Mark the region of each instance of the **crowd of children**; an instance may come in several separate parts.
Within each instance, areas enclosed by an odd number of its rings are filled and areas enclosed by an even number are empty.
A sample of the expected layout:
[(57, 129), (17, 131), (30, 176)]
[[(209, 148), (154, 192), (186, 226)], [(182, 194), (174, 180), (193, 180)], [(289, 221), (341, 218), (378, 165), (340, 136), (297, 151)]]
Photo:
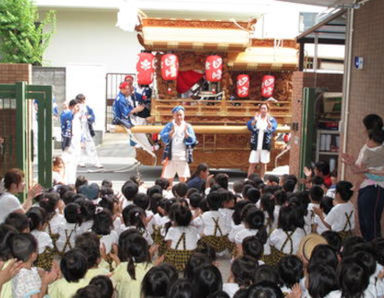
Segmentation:
[[(384, 239), (378, 238), (369, 242), (353, 234), (355, 226), (355, 211), (352, 202), (353, 186), (350, 182), (320, 177), (320, 163), (302, 190), (295, 175), (285, 175), (281, 177), (267, 176), (263, 180), (254, 174), (243, 180), (234, 181), (231, 185), (226, 174), (209, 175), (207, 165), (198, 166), (199, 180), (171, 185), (165, 178), (159, 178), (147, 189), (136, 176), (126, 181), (119, 192), (115, 192), (111, 181), (103, 181), (101, 185), (90, 183), (83, 177), (78, 177), (75, 185), (55, 184), (52, 189), (32, 188), (23, 206), (15, 196), (23, 189), (23, 173), (17, 169), (8, 170), (4, 178), (4, 190), (0, 197), (0, 297), (15, 297), (92, 298), (138, 298), (271, 297), (384, 297)], [(223, 280), (220, 263), (229, 263), (230, 271), (228, 280)]]

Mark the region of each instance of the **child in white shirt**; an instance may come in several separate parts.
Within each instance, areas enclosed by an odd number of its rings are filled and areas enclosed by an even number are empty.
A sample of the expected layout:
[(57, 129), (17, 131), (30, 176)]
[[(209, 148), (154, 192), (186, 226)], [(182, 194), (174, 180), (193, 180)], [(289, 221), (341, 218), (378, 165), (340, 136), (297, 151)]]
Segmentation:
[(323, 212), (320, 208), (314, 208), (314, 211), (319, 217), (326, 227), (333, 231), (338, 232), (343, 239), (351, 235), (352, 231), (355, 227), (354, 212), (354, 207), (350, 200), (353, 194), (352, 183), (345, 181), (341, 181), (336, 184), (336, 195), (334, 201), (334, 206), (330, 212), (325, 216)]
[(200, 237), (197, 229), (190, 225), (192, 218), (191, 210), (179, 203), (176, 203), (171, 206), (170, 213), (170, 217), (172, 224), (163, 240), (167, 243), (167, 250), (165, 254), (165, 262), (174, 265), (177, 270), (180, 271), (184, 270), (187, 262), (189, 258), (197, 247), (197, 243)]
[(311, 201), (308, 205), (307, 210), (307, 214), (304, 218), (305, 222), (305, 230), (307, 234), (312, 233), (310, 232), (315, 232), (314, 227), (315, 214), (313, 210), (315, 208), (321, 207), (320, 206), (320, 202), (324, 195), (324, 192), (321, 186), (317, 185), (314, 185), (310, 188), (309, 193), (309, 197)]

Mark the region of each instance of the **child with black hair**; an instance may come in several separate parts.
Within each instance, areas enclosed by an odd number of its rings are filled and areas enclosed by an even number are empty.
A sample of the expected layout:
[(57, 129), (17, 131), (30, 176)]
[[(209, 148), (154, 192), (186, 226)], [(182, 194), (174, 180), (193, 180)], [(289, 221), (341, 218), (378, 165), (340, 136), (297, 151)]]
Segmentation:
[(22, 267), (12, 280), (12, 297), (17, 298), (31, 297), (32, 298), (41, 298), (45, 296), (49, 284), (53, 282), (57, 277), (57, 271), (47, 272), (42, 272), (39, 274), (37, 267), (33, 267), (33, 263), (36, 262), (38, 245), (36, 240), (32, 234), (19, 234), (11, 237), (10, 240), (10, 247), (13, 257), (23, 262)]
[(263, 255), (264, 251), (264, 246), (256, 236), (249, 236), (245, 238), (244, 239), (242, 243), (242, 248), (243, 256), (245, 256), (252, 259), (255, 263), (259, 265), (263, 265), (264, 263), (261, 259)]
[(258, 202), (260, 198), (260, 191), (256, 188), (252, 187), (248, 189), (244, 197), (245, 200), (249, 200), (251, 202), (256, 205)]
[(215, 175), (214, 180), (215, 178), (215, 183), (219, 185), (220, 187), (225, 189), (228, 190), (229, 176), (227, 174), (223, 173), (219, 173)]
[(176, 203), (171, 206), (169, 214), (172, 224), (163, 240), (167, 243), (167, 249), (165, 253), (165, 262), (171, 264), (179, 271), (185, 270), (185, 265), (192, 254), (197, 247), (197, 243), (200, 237), (197, 229), (190, 225), (192, 218), (192, 213), (188, 208), (178, 203)]
[(164, 263), (155, 267), (152, 267), (146, 274), (143, 279), (141, 286), (141, 296), (139, 297), (146, 298), (155, 298), (166, 297), (168, 291), (172, 285), (178, 278), (178, 274), (176, 269), (172, 265)]
[(78, 289), (76, 293), (72, 298), (101, 298), (103, 297), (100, 292), (98, 287), (97, 287), (94, 285), (89, 285), (85, 287)]
[(188, 186), (185, 182), (180, 182), (176, 184), (172, 187), (172, 193), (174, 197), (178, 199), (185, 198), (189, 187)]
[[(316, 234), (321, 234), (327, 231), (329, 231), (329, 229), (323, 222), (317, 214), (315, 214), (314, 219), (313, 228), (313, 232), (318, 233)], [(334, 201), (331, 197), (325, 196), (321, 199), (321, 201), (319, 206), (325, 215), (326, 215), (330, 212), (334, 205), (333, 206)]]
[(70, 191), (66, 191), (61, 197), (65, 205), (68, 205), (69, 203), (73, 203), (75, 200), (76, 193), (74, 191), (68, 190)]
[(89, 284), (90, 285), (96, 286), (102, 298), (112, 298), (114, 293), (114, 290), (112, 282), (109, 277), (108, 277), (104, 275), (99, 275), (94, 277), (93, 277)]
[(294, 181), (296, 180), (289, 178), (285, 180), (284, 179), (284, 183), (282, 185), (284, 191), (288, 193), (293, 193), (295, 189), (297, 181), (298, 180)]
[(346, 298), (361, 297), (376, 297), (376, 293), (372, 292), (369, 288), (369, 281), (370, 277), (368, 272), (365, 266), (357, 259), (353, 257), (342, 259), (338, 277), (339, 283), (341, 291), (341, 296)]
[(189, 279), (179, 279), (173, 283), (170, 288), (166, 297), (169, 298), (176, 298), (174, 297), (181, 298), (193, 298), (195, 297), (194, 293), (194, 289), (192, 283)]
[(101, 185), (102, 187), (106, 187), (112, 189), (113, 187), (113, 185), (111, 181), (106, 179), (104, 179), (103, 181), (102, 179)]
[(202, 199), (202, 197), (200, 193), (194, 193), (189, 196), (190, 207), (192, 214), (193, 217), (195, 217), (195, 215), (199, 215), (200, 211), (199, 206)]
[(152, 267), (150, 260), (150, 255), (147, 241), (138, 233), (130, 230), (126, 230), (119, 236), (118, 256), (120, 263), (115, 270), (111, 278), (118, 292), (117, 298), (135, 298), (140, 297), (141, 283), (145, 275)]
[(88, 269), (88, 265), (86, 256), (83, 250), (75, 248), (66, 252), (61, 260), (60, 265), (61, 272), (63, 277), (58, 280), (51, 285), (48, 293), (50, 297), (61, 298), (72, 298), (75, 293), (80, 289), (88, 285), (89, 280), (85, 279), (85, 276)]
[(85, 253), (87, 260), (87, 266), (88, 270), (84, 278), (89, 281), (96, 276), (101, 275), (106, 275), (110, 272), (105, 268), (109, 268), (109, 264), (102, 264), (100, 249), (100, 238), (93, 232), (86, 232), (76, 237), (75, 244), (75, 248), (81, 249)]
[(39, 206), (44, 209), (46, 213), (47, 223), (46, 231), (50, 236), (53, 242), (55, 249), (56, 247), (56, 242), (59, 236), (59, 228), (65, 224), (65, 220), (64, 215), (60, 213), (64, 207), (64, 203), (57, 194), (53, 192), (45, 193), (43, 197), (39, 202)]
[(254, 284), (256, 284), (264, 282), (269, 282), (277, 285), (280, 283), (280, 279), (279, 274), (276, 267), (274, 266), (264, 264), (264, 265), (257, 266), (256, 270), (255, 268), (254, 281), (253, 279)]
[(170, 225), (169, 211), (172, 204), (176, 202), (176, 199), (167, 199), (163, 198), (158, 202), (157, 212), (153, 218), (153, 239), (155, 244), (159, 246), (158, 254), (161, 255), (165, 252), (166, 246), (164, 240), (165, 234), (166, 236), (167, 229)]
[(207, 200), (210, 211), (205, 212), (201, 215), (201, 219), (203, 227), (203, 231), (202, 236), (200, 241), (209, 245), (213, 247), (217, 253), (223, 252), (227, 249), (232, 250), (232, 244), (229, 242), (228, 237), (229, 231), (223, 215), (218, 211), (222, 204), (220, 195), (218, 191), (214, 191), (207, 196)]
[(193, 276), (192, 282), (195, 292), (196, 297), (203, 298), (207, 298), (211, 294), (221, 290), (223, 285), (222, 278), (221, 274), (217, 267), (213, 265), (203, 265), (197, 269)]
[(377, 265), (375, 274), (377, 278), (376, 281), (376, 288), (378, 297), (384, 297), (384, 281), (382, 275), (382, 274), (384, 267), (384, 239), (382, 238), (377, 238), (372, 241), (372, 248), (376, 257)]
[(273, 194), (275, 201), (274, 216), (276, 223), (279, 215), (280, 209), (282, 206), (286, 205), (288, 201), (288, 197), (286, 192), (282, 189), (279, 189)]
[(88, 183), (88, 181), (86, 177), (84, 176), (77, 176), (75, 183), (75, 186), (76, 192), (79, 192), (79, 188), (83, 185), (87, 185)]
[(59, 236), (56, 242), (56, 246), (59, 254), (64, 254), (64, 252), (68, 251), (74, 247), (75, 240), (76, 236), (82, 232), (80, 228), (82, 221), (82, 217), (81, 210), (79, 205), (75, 203), (70, 203), (64, 208), (64, 213), (65, 223), (58, 228), (58, 234)]
[(124, 224), (121, 225), (119, 231), (118, 230), (119, 235), (124, 231), (130, 229), (136, 229), (146, 240), (149, 246), (151, 246), (154, 242), (151, 235), (150, 234), (147, 229), (147, 224), (145, 211), (141, 208), (137, 206), (133, 205), (128, 205), (130, 206), (125, 207), (122, 214), (123, 216), (123, 220)]
[(118, 243), (118, 236), (117, 232), (113, 230), (113, 221), (112, 214), (107, 208), (97, 207), (94, 217), (92, 229), (93, 232), (100, 237), (100, 242), (107, 255), (111, 253), (112, 249), (112, 246)]
[(208, 265), (213, 264), (212, 260), (207, 254), (199, 252), (196, 252), (191, 255), (186, 264), (185, 267), (183, 275), (188, 280), (192, 280), (196, 270), (203, 265)]
[(26, 214), (18, 212), (11, 212), (6, 218), (4, 222), (4, 223), (13, 227), (20, 233), (29, 233), (30, 231), (30, 226), (29, 219), (26, 215)]
[(31, 207), (26, 214), (29, 219), (30, 225), (31, 234), (34, 236), (38, 243), (38, 256), (36, 262), (36, 266), (42, 268), (48, 272), (51, 268), (55, 252), (53, 242), (49, 234), (45, 232), (47, 224), (46, 213), (44, 209), (40, 207)]
[(307, 287), (310, 297), (317, 298), (321, 298), (325, 297), (330, 298), (336, 298), (341, 297), (338, 284), (338, 280), (335, 268), (332, 267), (325, 264), (318, 264), (317, 266), (313, 266), (309, 268), (308, 277)]
[(82, 221), (79, 233), (82, 233), (88, 231), (92, 228), (94, 222), (94, 218), (96, 207), (96, 206), (90, 199), (86, 198), (79, 198), (74, 201), (74, 203), (77, 203), (80, 207), (81, 214), (82, 218)]
[(231, 229), (231, 223), (233, 212), (234, 214), (235, 197), (232, 192), (223, 189), (218, 191), (222, 205), (220, 209), (219, 207), (219, 211), (222, 215), (227, 226), (227, 230), (230, 231)]
[(124, 196), (126, 200), (123, 201), (123, 205), (122, 208), (124, 208), (129, 205), (132, 204), (133, 204), (133, 200), (134, 196), (138, 193), (138, 185), (132, 181), (130, 179), (123, 184), (121, 191)]
[(296, 254), (301, 240), (305, 235), (304, 230), (300, 226), (299, 215), (297, 209), (292, 206), (283, 206), (280, 210), (278, 221), (278, 228), (272, 232), (269, 238), (269, 242), (271, 250), (270, 256), (265, 253), (265, 263), (274, 265), (278, 263), (280, 259), (287, 255)]
[(242, 243), (245, 238), (249, 236), (256, 236), (263, 245), (265, 245), (264, 250), (265, 251), (269, 252), (269, 245), (266, 245), (268, 236), (265, 224), (265, 217), (263, 212), (255, 207), (252, 207), (247, 210), (243, 219), (243, 221), (245, 228), (241, 230), (236, 234), (235, 239), (236, 246), (238, 255), (242, 255)]
[(240, 180), (234, 182), (232, 187), (234, 194), (236, 197), (241, 199), (242, 197), (242, 193), (244, 185), (244, 181)]
[(322, 233), (320, 235), (326, 239), (329, 246), (330, 246), (338, 255), (340, 251), (342, 246), (342, 240), (340, 236), (337, 232), (327, 230)]
[(302, 261), (298, 257), (294, 255), (284, 256), (279, 262), (278, 265), (278, 270), (282, 283), (281, 289), (284, 295), (285, 296), (291, 293), (292, 289), (295, 284), (299, 284), (304, 275), (304, 270)]
[(148, 196), (146, 194), (142, 193), (137, 193), (139, 194), (136, 194), (133, 200), (134, 205), (135, 205), (141, 208), (145, 211), (146, 216), (146, 220), (147, 224), (146, 226), (149, 233), (151, 236), (153, 233), (154, 218), (153, 220), (154, 215), (152, 211), (148, 209), (150, 201)]
[(273, 230), (277, 228), (277, 217), (275, 217), (275, 211), (274, 213), (275, 207), (275, 202), (274, 195), (272, 194), (267, 193), (262, 195), (260, 202), (260, 209), (264, 212), (265, 218), (265, 222), (267, 229), (267, 234), (269, 235), (271, 234)]
[(320, 219), (327, 228), (334, 231), (338, 232), (343, 239), (344, 239), (351, 235), (353, 230), (355, 226), (354, 211), (354, 207), (350, 200), (353, 194), (352, 183), (345, 181), (339, 181), (336, 186), (336, 195), (334, 201), (334, 206), (329, 213), (325, 216), (323, 211), (319, 208), (314, 208), (314, 212), (318, 215)]
[(236, 259), (232, 262), (230, 275), (227, 283), (223, 283), (223, 290), (232, 298), (236, 292), (241, 288), (247, 288), (252, 284), (256, 267), (253, 259), (245, 256)]
[(105, 196), (110, 196), (114, 195), (114, 191), (113, 189), (108, 187), (102, 186), (100, 189), (100, 198), (107, 197)]
[(318, 208), (320, 207), (320, 203), (324, 195), (324, 191), (319, 185), (315, 185), (310, 188), (309, 193), (309, 197), (311, 202), (308, 205), (307, 210), (307, 214), (304, 218), (305, 224), (304, 228), (307, 234), (312, 233), (310, 232), (315, 232), (315, 221), (314, 223), (315, 217), (314, 208)]
[(235, 237), (237, 233), (245, 228), (243, 221), (246, 213), (249, 208), (256, 207), (250, 201), (246, 200), (242, 200), (238, 202), (237, 202), (235, 206), (233, 216), (232, 214), (231, 228), (230, 232), (228, 236), (229, 241), (235, 243)]
[(266, 185), (277, 186), (279, 185), (280, 180), (278, 176), (274, 175), (268, 175), (265, 177)]

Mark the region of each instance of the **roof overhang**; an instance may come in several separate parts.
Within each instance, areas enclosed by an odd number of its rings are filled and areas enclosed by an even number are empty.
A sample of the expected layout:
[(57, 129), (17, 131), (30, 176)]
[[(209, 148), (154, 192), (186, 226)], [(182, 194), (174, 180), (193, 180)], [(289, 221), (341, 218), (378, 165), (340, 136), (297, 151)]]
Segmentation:
[(348, 9), (339, 9), (338, 11), (332, 14), (325, 18), (317, 24), (307, 30), (298, 36), (296, 39), (298, 43), (307, 43), (330, 44), (341, 45), (345, 44), (345, 37), (347, 22), (346, 14)]
[(232, 51), (240, 51), (245, 49), (249, 44), (251, 28), (256, 22), (255, 18), (252, 22), (239, 22), (223, 21), (201, 20), (175, 19), (153, 18), (142, 18), (141, 25), (137, 30), (142, 36), (142, 44), (148, 50), (171, 50), (180, 49), (189, 50)]
[(271, 39), (265, 39), (261, 40), (255, 39), (252, 42), (252, 46), (247, 48), (245, 51), (235, 54), (236, 53), (229, 54), (229, 59), (228, 66), (234, 70), (272, 71), (279, 70), (277, 71), (286, 70), (296, 70), (298, 67), (298, 48), (295, 40), (282, 40), (278, 43)]
[(287, 2), (312, 5), (318, 6), (331, 7), (350, 6), (356, 1), (353, 0), (277, 0), (283, 2)]

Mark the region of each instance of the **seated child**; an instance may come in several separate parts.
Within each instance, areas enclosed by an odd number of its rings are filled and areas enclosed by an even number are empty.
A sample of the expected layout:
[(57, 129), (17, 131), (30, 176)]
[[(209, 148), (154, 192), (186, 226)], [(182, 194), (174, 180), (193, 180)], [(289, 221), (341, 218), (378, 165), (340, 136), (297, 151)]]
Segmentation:
[(82, 250), (77, 248), (74, 248), (65, 253), (62, 258), (60, 262), (60, 266), (61, 272), (63, 277), (53, 283), (49, 288), (48, 293), (50, 297), (61, 298), (72, 298), (77, 291), (79, 289), (88, 285), (89, 281), (85, 279), (86, 272), (88, 267), (87, 258)]
[(352, 235), (352, 231), (355, 226), (354, 211), (354, 207), (350, 200), (353, 194), (352, 186), (353, 186), (350, 182), (346, 181), (339, 181), (336, 186), (336, 195), (334, 201), (334, 206), (329, 213), (325, 216), (323, 212), (320, 208), (314, 208), (314, 212), (318, 215), (320, 219), (326, 227), (333, 231), (338, 232), (343, 239), (347, 238), (347, 237)]
[(57, 272), (53, 271), (49, 273), (47, 272), (42, 272), (41, 278), (37, 268), (32, 265), (36, 261), (38, 253), (37, 254), (38, 245), (36, 239), (30, 234), (19, 234), (11, 237), (10, 242), (11, 253), (16, 259), (23, 262), (23, 265), (19, 272), (12, 280), (12, 297), (17, 298), (31, 297), (32, 298), (42, 298), (46, 294), (48, 285), (54, 281), (57, 277)]
[(170, 213), (170, 217), (172, 224), (163, 240), (167, 242), (167, 248), (164, 261), (174, 266), (179, 271), (185, 270), (185, 265), (192, 254), (197, 247), (197, 243), (200, 237), (197, 229), (190, 225), (192, 218), (191, 210), (179, 203), (176, 203), (171, 206)]
[(202, 237), (200, 241), (209, 245), (213, 247), (217, 253), (225, 251), (227, 249), (232, 250), (233, 245), (229, 242), (228, 237), (229, 231), (226, 224), (225, 219), (222, 215), (218, 210), (221, 206), (220, 194), (216, 191), (212, 191), (207, 197), (207, 200), (210, 211), (205, 212), (201, 215), (201, 219), (203, 226), (203, 232)]
[(42, 268), (47, 271), (50, 271), (55, 253), (53, 243), (51, 238), (47, 232), (45, 232), (47, 224), (46, 214), (43, 208), (39, 207), (33, 207), (28, 210), (27, 215), (30, 221), (30, 226), (31, 234), (34, 236), (38, 243), (38, 256), (36, 262), (36, 266)]

